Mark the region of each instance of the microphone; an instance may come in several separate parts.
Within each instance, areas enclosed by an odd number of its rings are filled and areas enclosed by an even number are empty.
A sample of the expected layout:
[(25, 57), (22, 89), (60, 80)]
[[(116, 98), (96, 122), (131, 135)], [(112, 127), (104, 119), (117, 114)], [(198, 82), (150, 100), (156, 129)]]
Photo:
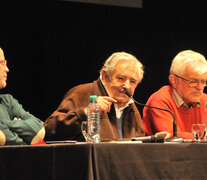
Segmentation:
[(165, 138), (165, 136), (163, 135), (151, 135), (153, 136), (138, 137), (133, 138), (130, 140), (135, 141), (142, 141), (144, 143), (163, 143)]
[(173, 137), (171, 138), (166, 139), (167, 142), (179, 142), (183, 141), (183, 138), (181, 138), (177, 137), (177, 127), (176, 120), (175, 116), (173, 112), (169, 110), (157, 107), (144, 104), (140, 103), (134, 99), (130, 92), (128, 91), (124, 88), (125, 92), (125, 94), (129, 97), (137, 104), (142, 106), (146, 106), (147, 107), (156, 109), (165, 111), (171, 113), (171, 114), (173, 117)]

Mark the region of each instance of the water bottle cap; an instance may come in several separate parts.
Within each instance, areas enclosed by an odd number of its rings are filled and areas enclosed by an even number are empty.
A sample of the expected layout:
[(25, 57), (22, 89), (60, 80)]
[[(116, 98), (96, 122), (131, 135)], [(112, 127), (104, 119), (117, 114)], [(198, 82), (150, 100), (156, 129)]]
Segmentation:
[(97, 100), (97, 96), (96, 95), (92, 95), (91, 97), (90, 95), (90, 100), (91, 102), (95, 102)]

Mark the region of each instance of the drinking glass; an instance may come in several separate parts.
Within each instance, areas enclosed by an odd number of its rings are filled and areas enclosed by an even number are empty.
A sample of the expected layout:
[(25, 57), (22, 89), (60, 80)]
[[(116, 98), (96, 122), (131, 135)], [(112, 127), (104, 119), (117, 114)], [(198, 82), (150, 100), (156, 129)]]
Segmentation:
[(82, 121), (81, 126), (81, 130), (83, 135), (85, 139), (86, 142), (87, 140), (87, 121)]
[(205, 124), (193, 124), (192, 127), (192, 133), (196, 142), (202, 142), (202, 141), (205, 136), (206, 132), (205, 128)]

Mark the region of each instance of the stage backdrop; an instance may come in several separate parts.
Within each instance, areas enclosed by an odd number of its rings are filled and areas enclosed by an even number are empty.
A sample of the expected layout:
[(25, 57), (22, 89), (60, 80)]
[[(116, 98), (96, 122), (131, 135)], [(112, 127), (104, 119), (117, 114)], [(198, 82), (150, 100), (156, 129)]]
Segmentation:
[[(10, 93), (19, 100), (23, 107), (44, 121), (58, 106), (67, 90), (78, 84), (83, 83), (91, 82), (99, 77), (99, 71), (102, 66), (104, 61), (114, 52), (125, 51), (134, 55), (142, 62), (145, 67), (145, 73), (143, 81), (137, 88), (133, 98), (141, 102), (145, 103), (150, 95), (164, 85), (168, 84), (168, 74), (171, 61), (178, 52), (185, 49), (191, 49), (203, 53), (206, 57), (207, 27), (207, 13), (204, 1), (195, 1), (191, 4), (189, 1), (171, 0), (166, 1), (154, 0), (143, 0), (141, 8), (135, 8), (129, 7), (78, 2), (66, 1), (57, 1), (20, 0), (14, 1), (0, 2), (1, 11), (0, 42), (0, 46), (4, 49), (10, 71), (8, 74), (8, 87), (0, 91), (3, 93)], [(138, 106), (138, 107), (142, 114), (142, 107)]]

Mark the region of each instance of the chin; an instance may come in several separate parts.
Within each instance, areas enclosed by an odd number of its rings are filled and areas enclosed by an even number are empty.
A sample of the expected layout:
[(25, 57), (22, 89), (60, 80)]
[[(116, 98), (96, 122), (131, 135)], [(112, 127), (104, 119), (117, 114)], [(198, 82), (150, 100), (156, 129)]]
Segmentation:
[(200, 98), (195, 98), (190, 101), (193, 103), (195, 103), (200, 101)]
[(126, 98), (116, 98), (116, 100), (120, 103), (126, 103), (130, 100), (129, 99), (125, 97)]
[(0, 89), (2, 89), (6, 87), (6, 83), (1, 83), (0, 85)]

